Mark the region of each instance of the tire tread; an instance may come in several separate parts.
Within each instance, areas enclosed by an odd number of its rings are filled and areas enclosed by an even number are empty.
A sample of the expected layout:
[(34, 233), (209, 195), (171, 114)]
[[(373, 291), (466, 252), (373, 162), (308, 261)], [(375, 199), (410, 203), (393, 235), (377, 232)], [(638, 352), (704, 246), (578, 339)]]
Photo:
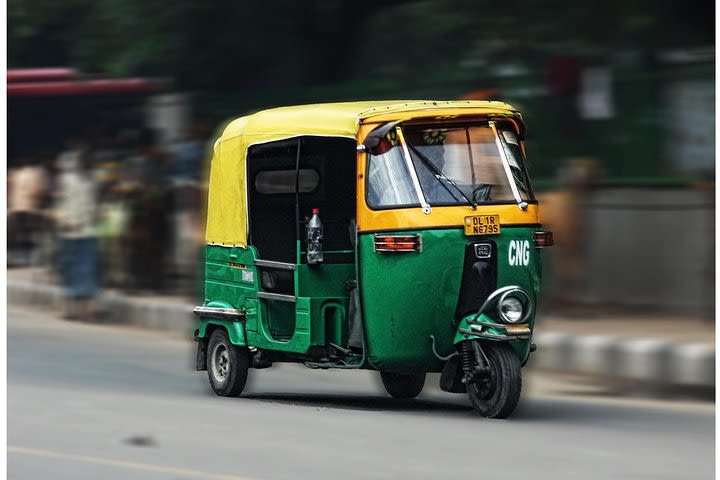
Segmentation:
[(386, 392), (396, 399), (411, 399), (417, 397), (421, 392), (424, 386), (426, 375), (425, 371), (419, 374), (405, 374), (389, 372), (380, 372), (382, 382), (385, 388)]
[(502, 380), (499, 384), (499, 393), (494, 394), (491, 399), (496, 401), (490, 403), (486, 400), (478, 398), (473, 394), (473, 389), (468, 388), (468, 392), (473, 408), (484, 417), (493, 418), (506, 418), (514, 412), (519, 402), (522, 388), (522, 381), (520, 361), (513, 347), (506, 343), (485, 343), (482, 348), (490, 361), (495, 363)]

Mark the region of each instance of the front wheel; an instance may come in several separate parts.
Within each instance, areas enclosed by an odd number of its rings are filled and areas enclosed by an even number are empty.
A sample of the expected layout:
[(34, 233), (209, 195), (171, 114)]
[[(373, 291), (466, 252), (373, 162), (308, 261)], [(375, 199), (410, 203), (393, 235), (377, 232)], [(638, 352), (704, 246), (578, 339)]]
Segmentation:
[(380, 372), (381, 378), (386, 391), (394, 398), (399, 399), (409, 399), (414, 398), (420, 394), (424, 386), (426, 376), (425, 372), (414, 374), (406, 374), (387, 372)]
[(482, 344), (482, 350), (487, 358), (489, 370), (485, 377), (478, 379), (467, 385), (467, 390), (473, 407), (481, 416), (491, 418), (505, 418), (511, 415), (516, 408), (520, 398), (522, 382), (521, 375), (521, 365), (517, 354), (510, 344), (493, 342)]
[(249, 356), (247, 348), (237, 346), (232, 344), (227, 333), (224, 329), (216, 329), (212, 334), (208, 342), (207, 355), (207, 368), (210, 384), (213, 390), (217, 395), (230, 397), (239, 396), (244, 388), (247, 380), (249, 365)]

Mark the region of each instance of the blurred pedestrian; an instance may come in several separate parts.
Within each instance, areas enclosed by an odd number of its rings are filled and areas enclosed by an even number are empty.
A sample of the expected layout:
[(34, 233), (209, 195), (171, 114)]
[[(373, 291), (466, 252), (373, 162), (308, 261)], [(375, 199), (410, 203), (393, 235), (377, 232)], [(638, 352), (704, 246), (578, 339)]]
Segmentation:
[(62, 284), (66, 298), (64, 317), (70, 319), (89, 319), (93, 313), (93, 301), (99, 285), (98, 250), (95, 229), (97, 210), (97, 186), (90, 167), (90, 156), (81, 141), (74, 140), (69, 142), (69, 148), (58, 157), (59, 176), (56, 215), (59, 233), (60, 251), (60, 270)]
[(183, 139), (172, 146), (169, 169), (169, 174), (172, 191), (173, 208), (172, 217), (174, 245), (172, 263), (173, 278), (186, 280), (187, 284), (179, 284), (182, 287), (194, 288), (196, 279), (196, 259), (198, 246), (196, 241), (199, 219), (199, 207), (201, 203), (201, 183), (202, 171), (206, 154), (206, 147), (205, 143), (207, 130), (202, 122), (196, 118), (188, 128)]
[(101, 257), (103, 284), (110, 287), (123, 287), (127, 285), (126, 259), (128, 250), (125, 241), (129, 214), (123, 190), (121, 185), (114, 185), (104, 192), (102, 200), (99, 205), (98, 226), (97, 231)]
[(558, 171), (558, 182), (561, 187), (558, 191), (541, 194), (540, 201), (543, 206), (541, 210), (541, 223), (553, 231), (556, 246), (548, 252), (551, 263), (550, 270), (557, 295), (555, 301), (572, 304), (581, 298), (587, 283), (587, 214), (584, 210), (590, 190), (601, 174), (596, 161), (590, 158), (577, 157), (568, 159)]
[(30, 265), (35, 263), (33, 258), (39, 244), (38, 236), (43, 228), (44, 222), (43, 208), (49, 192), (49, 181), (48, 174), (43, 165), (34, 158), (24, 157), (20, 159), (20, 166), (12, 171), (9, 176), (8, 233), (10, 246), (15, 249), (16, 260), (23, 265)]
[(203, 167), (203, 162), (205, 155), (205, 142), (206, 129), (202, 123), (196, 119), (192, 123), (187, 130), (183, 139), (175, 144), (171, 150), (172, 160), (168, 170), (169, 175), (173, 183), (191, 184), (195, 184), (200, 181)]
[(146, 129), (141, 132), (137, 154), (128, 159), (132, 192), (128, 230), (129, 258), (129, 268), (133, 289), (161, 291), (165, 288), (167, 273), (167, 254), (172, 251), (172, 240), (170, 218), (172, 211), (172, 201), (168, 187), (166, 165), (167, 153), (154, 146), (154, 132)]
[(104, 286), (119, 287), (125, 285), (126, 279), (125, 265), (127, 254), (124, 243), (127, 221), (127, 211), (122, 182), (122, 163), (124, 159), (124, 155), (121, 149), (121, 137), (117, 135), (111, 135), (107, 129), (102, 129), (95, 142), (92, 153), (95, 177), (97, 181), (99, 199), (98, 214), (98, 224), (96, 230), (99, 248), (99, 256)]
[(111, 196), (110, 192), (120, 176), (120, 154), (116, 147), (116, 139), (104, 130), (97, 137), (93, 143), (91, 152), (92, 162), (99, 189), (100, 201), (103, 201), (106, 194)]

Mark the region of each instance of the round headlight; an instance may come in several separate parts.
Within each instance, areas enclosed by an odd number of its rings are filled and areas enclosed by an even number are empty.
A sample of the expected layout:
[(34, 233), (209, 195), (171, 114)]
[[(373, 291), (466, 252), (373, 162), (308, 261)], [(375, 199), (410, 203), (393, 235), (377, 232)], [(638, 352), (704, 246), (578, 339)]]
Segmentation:
[(507, 297), (501, 300), (499, 307), (499, 312), (503, 320), (509, 323), (517, 323), (522, 320), (524, 312), (523, 304), (520, 300), (514, 297)]

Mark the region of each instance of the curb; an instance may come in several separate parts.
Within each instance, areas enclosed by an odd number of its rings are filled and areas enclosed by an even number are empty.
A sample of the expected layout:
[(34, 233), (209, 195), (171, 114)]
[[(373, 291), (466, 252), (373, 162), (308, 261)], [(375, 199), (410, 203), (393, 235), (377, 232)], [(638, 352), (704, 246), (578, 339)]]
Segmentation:
[[(682, 343), (650, 338), (640, 338), (630, 339), (606, 335), (574, 335), (553, 331), (537, 333), (533, 338), (538, 348), (528, 364), (536, 368), (562, 372), (601, 376), (637, 382), (646, 382), (665, 385), (708, 388), (715, 386), (715, 349), (713, 344)], [(175, 304), (140, 298), (132, 299), (112, 293), (103, 293), (99, 299), (99, 304), (108, 312), (107, 323), (133, 325), (154, 329), (181, 332), (190, 336), (195, 326), (195, 318), (192, 312), (193, 304)], [(56, 286), (9, 282), (7, 286), (7, 304), (58, 307), (62, 299), (62, 289)]]
[[(195, 328), (195, 318), (192, 312), (194, 305), (186, 304), (170, 304), (166, 302), (141, 298), (129, 299), (124, 296), (104, 291), (97, 300), (100, 307), (108, 313), (101, 323), (139, 326), (154, 329), (180, 332), (190, 336)], [(53, 308), (59, 308), (63, 298), (61, 287), (49, 285), (41, 285), (29, 283), (9, 282), (7, 286), (7, 303), (15, 305), (29, 305)]]
[(676, 386), (699, 387), (715, 387), (715, 349), (713, 344), (682, 343), (650, 338), (639, 338), (631, 339), (601, 335), (573, 335), (554, 332), (539, 332), (533, 337), (538, 349), (530, 364), (537, 368), (573, 373), (589, 374), (626, 380)]

